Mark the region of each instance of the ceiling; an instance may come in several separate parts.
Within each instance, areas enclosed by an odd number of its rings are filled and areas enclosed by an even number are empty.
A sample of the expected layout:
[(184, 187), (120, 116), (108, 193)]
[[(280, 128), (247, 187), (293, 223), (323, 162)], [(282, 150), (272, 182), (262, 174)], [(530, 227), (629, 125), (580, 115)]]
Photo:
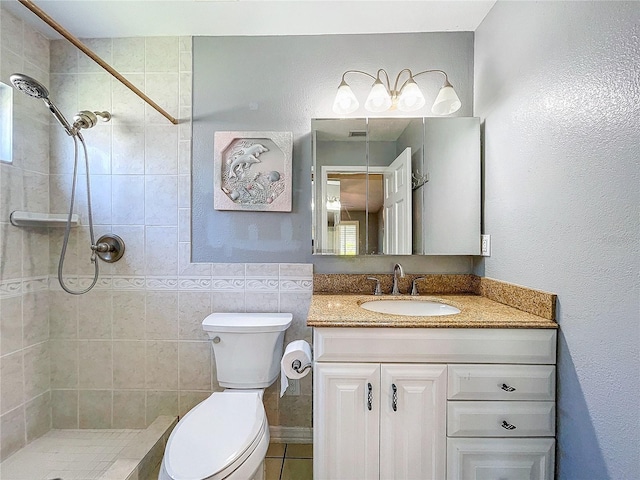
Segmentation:
[[(358, 0), (339, 1), (334, 0), (170, 0), (34, 0), (32, 1), (77, 38), (93, 38), (145, 36), (172, 36), (177, 35), (198, 36), (348, 34), (419, 32), (475, 31), (497, 0), (443, 1), (421, 0), (388, 0), (384, 1)], [(52, 39), (61, 37), (16, 0), (0, 0), (1, 5)]]

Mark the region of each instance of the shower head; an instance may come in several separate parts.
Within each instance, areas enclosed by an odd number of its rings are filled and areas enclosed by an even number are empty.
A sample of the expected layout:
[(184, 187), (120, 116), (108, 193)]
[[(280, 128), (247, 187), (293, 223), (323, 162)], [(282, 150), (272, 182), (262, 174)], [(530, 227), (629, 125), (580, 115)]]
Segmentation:
[(10, 78), (11, 83), (20, 91), (32, 97), (42, 99), (47, 99), (49, 95), (47, 88), (43, 86), (40, 82), (26, 75), (17, 73), (11, 75)]
[(14, 87), (27, 95), (35, 98), (42, 99), (47, 106), (49, 110), (64, 129), (69, 136), (73, 136), (77, 134), (77, 130), (72, 127), (57, 107), (49, 98), (49, 93), (46, 87), (36, 80), (26, 75), (18, 73), (10, 75), (10, 80)]

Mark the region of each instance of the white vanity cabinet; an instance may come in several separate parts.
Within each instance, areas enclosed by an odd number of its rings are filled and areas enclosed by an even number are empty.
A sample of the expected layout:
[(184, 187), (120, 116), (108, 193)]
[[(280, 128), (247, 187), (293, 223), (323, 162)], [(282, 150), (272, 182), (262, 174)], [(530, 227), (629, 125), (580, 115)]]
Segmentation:
[(314, 480), (394, 479), (447, 480), (490, 478), (552, 480), (554, 470), (556, 330), (551, 329), (352, 328), (314, 328)]
[(328, 408), (316, 408), (314, 427), (314, 458), (323, 458), (314, 469), (314, 478), (327, 479), (409, 479), (444, 478), (446, 459), (445, 431), (446, 391), (446, 365), (342, 363), (318, 363), (314, 374), (316, 405), (324, 405)]

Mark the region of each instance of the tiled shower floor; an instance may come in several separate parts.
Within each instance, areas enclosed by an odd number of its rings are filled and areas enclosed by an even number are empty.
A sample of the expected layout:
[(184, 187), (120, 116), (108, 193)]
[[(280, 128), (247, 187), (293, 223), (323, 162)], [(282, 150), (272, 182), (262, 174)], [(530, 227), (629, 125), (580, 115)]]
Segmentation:
[(120, 453), (134, 438), (144, 430), (51, 430), (10, 457), (0, 464), (0, 480), (48, 480), (60, 478), (64, 480), (98, 480), (115, 461)]

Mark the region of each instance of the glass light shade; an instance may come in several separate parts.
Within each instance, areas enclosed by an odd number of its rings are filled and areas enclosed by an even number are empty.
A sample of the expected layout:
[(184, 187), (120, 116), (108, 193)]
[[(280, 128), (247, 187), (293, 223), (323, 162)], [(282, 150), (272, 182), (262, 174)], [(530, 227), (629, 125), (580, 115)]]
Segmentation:
[(335, 197), (333, 197), (328, 199), (326, 203), (326, 207), (328, 211), (338, 211), (338, 213), (341, 209), (341, 203), (339, 199)]
[(333, 111), (338, 114), (346, 114), (351, 113), (358, 109), (359, 103), (348, 84), (343, 81), (338, 88), (333, 105)]
[(410, 79), (402, 89), (398, 101), (397, 108), (402, 111), (413, 111), (422, 108), (425, 104), (425, 100), (424, 96), (413, 79)]
[(456, 112), (461, 107), (461, 103), (454, 89), (450, 84), (447, 84), (441, 88), (431, 109), (434, 114), (441, 115), (447, 115)]
[(368, 111), (375, 112), (382, 112), (388, 110), (392, 104), (392, 99), (387, 89), (378, 78), (374, 83), (370, 92), (365, 102), (365, 107)]

